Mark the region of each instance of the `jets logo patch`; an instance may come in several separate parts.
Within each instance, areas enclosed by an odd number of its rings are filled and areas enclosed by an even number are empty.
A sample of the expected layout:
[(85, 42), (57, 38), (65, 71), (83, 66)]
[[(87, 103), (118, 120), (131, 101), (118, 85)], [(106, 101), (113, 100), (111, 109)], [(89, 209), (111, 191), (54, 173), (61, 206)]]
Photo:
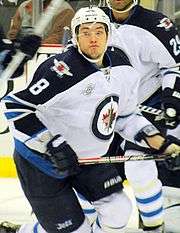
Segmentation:
[(71, 76), (73, 76), (73, 74), (69, 71), (70, 69), (67, 64), (62, 61), (58, 61), (57, 59), (54, 59), (54, 66), (51, 67), (51, 70), (56, 72), (60, 78), (61, 77), (64, 75)]
[(160, 24), (156, 26), (158, 27), (163, 28), (165, 28), (165, 30), (167, 30), (171, 28), (172, 26), (173, 28), (173, 24), (169, 18), (166, 17), (164, 18), (161, 20), (160, 19)]
[(95, 136), (103, 140), (109, 140), (113, 134), (114, 130), (114, 128), (118, 112), (118, 104), (119, 98), (116, 96), (108, 96), (100, 103), (96, 109), (92, 124), (92, 130)]

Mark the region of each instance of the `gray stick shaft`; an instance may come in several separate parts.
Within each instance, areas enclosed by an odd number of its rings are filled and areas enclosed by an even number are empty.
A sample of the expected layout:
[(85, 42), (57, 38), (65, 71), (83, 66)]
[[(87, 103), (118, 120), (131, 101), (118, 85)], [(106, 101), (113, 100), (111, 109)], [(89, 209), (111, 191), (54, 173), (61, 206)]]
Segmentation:
[[(43, 13), (34, 29), (34, 34), (41, 36), (41, 35), (46, 27), (47, 27), (50, 21), (51, 21), (57, 10), (61, 5), (64, 1), (65, 0), (52, 0), (52, 1), (45, 12), (46, 13)], [(8, 66), (2, 73), (0, 77), (1, 80), (7, 81), (13, 74), (25, 57), (27, 55), (21, 52), (22, 51), (17, 51), (16, 55), (14, 56), (12, 60)]]
[(166, 159), (172, 157), (169, 155), (163, 154), (159, 155), (155, 155), (145, 154), (146, 155), (141, 154), (140, 155), (122, 156), (116, 156), (108, 157), (110, 156), (105, 157), (101, 157), (89, 158), (80, 159), (78, 160), (81, 165), (99, 164), (108, 163), (121, 163), (129, 161), (142, 161), (149, 160), (164, 161)]

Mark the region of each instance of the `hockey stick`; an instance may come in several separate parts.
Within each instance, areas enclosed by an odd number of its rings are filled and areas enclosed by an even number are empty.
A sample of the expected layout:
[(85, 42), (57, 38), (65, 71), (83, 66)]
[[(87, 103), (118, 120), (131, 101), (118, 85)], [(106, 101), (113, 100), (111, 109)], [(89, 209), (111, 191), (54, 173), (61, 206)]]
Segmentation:
[(167, 159), (169, 159), (180, 155), (178, 154), (171, 154), (173, 155), (161, 154), (154, 155), (148, 154), (142, 154), (138, 155), (122, 156), (116, 156), (108, 157), (110, 156), (102, 157), (95, 157), (93, 158), (89, 157), (80, 159), (77, 161), (81, 164), (80, 165), (100, 164), (109, 163), (123, 163), (129, 161), (144, 161), (148, 160), (163, 161)]
[(149, 106), (142, 105), (138, 105), (139, 110), (142, 112), (148, 113), (156, 116), (155, 121), (159, 121), (160, 120), (165, 119), (164, 113), (163, 110), (154, 108)]
[[(148, 106), (142, 105), (138, 105), (139, 110), (142, 112), (148, 113), (156, 116), (154, 120), (155, 121), (160, 121), (164, 119), (167, 119), (168, 120), (165, 115), (163, 110), (158, 109)], [(168, 125), (170, 126), (174, 126), (174, 122), (169, 122)], [(180, 120), (180, 118), (178, 115), (177, 119)]]
[[(57, 10), (61, 5), (64, 1), (65, 0), (52, 0), (50, 4), (47, 8), (46, 10), (41, 16), (34, 28), (34, 34), (40, 36), (41, 36), (44, 30), (48, 25), (50, 21), (51, 21)], [(0, 78), (0, 79), (5, 81), (9, 79), (13, 74), (16, 70), (25, 57), (26, 55), (26, 54), (20, 51), (17, 51), (16, 55), (14, 56), (12, 60), (9, 64), (7, 68), (1, 73)]]

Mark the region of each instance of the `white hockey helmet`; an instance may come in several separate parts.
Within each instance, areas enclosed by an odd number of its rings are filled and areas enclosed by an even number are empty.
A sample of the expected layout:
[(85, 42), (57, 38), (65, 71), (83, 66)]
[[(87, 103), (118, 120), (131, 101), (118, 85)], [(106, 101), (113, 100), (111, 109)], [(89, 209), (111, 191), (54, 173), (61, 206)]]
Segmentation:
[(111, 4), (110, 0), (106, 0), (106, 2), (109, 8), (115, 11), (120, 13), (124, 13), (130, 11), (133, 7), (139, 3), (139, 0), (132, 0), (132, 4), (131, 2), (126, 9), (120, 10), (114, 9)]
[(102, 23), (106, 25), (107, 27), (108, 33), (110, 33), (110, 20), (108, 16), (104, 13), (104, 11), (99, 8), (95, 6), (91, 6), (93, 7), (85, 7), (78, 10), (75, 14), (71, 22), (71, 27), (73, 43), (76, 44), (77, 44), (77, 41), (76, 28), (82, 24), (87, 23), (93, 23), (97, 22), (98, 23)]

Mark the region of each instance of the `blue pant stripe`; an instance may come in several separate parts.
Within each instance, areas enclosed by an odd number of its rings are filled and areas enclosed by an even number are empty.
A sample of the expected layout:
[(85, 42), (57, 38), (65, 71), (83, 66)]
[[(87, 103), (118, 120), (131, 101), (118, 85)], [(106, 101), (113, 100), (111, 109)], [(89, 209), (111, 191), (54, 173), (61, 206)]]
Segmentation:
[(155, 195), (151, 197), (147, 198), (137, 198), (136, 196), (136, 201), (139, 203), (143, 204), (147, 204), (151, 202), (155, 201), (161, 197), (162, 195), (162, 190)]
[(145, 217), (152, 217), (156, 215), (157, 215), (163, 211), (163, 207), (160, 207), (160, 208), (154, 211), (148, 212), (148, 213), (141, 211), (140, 212), (141, 215)]

